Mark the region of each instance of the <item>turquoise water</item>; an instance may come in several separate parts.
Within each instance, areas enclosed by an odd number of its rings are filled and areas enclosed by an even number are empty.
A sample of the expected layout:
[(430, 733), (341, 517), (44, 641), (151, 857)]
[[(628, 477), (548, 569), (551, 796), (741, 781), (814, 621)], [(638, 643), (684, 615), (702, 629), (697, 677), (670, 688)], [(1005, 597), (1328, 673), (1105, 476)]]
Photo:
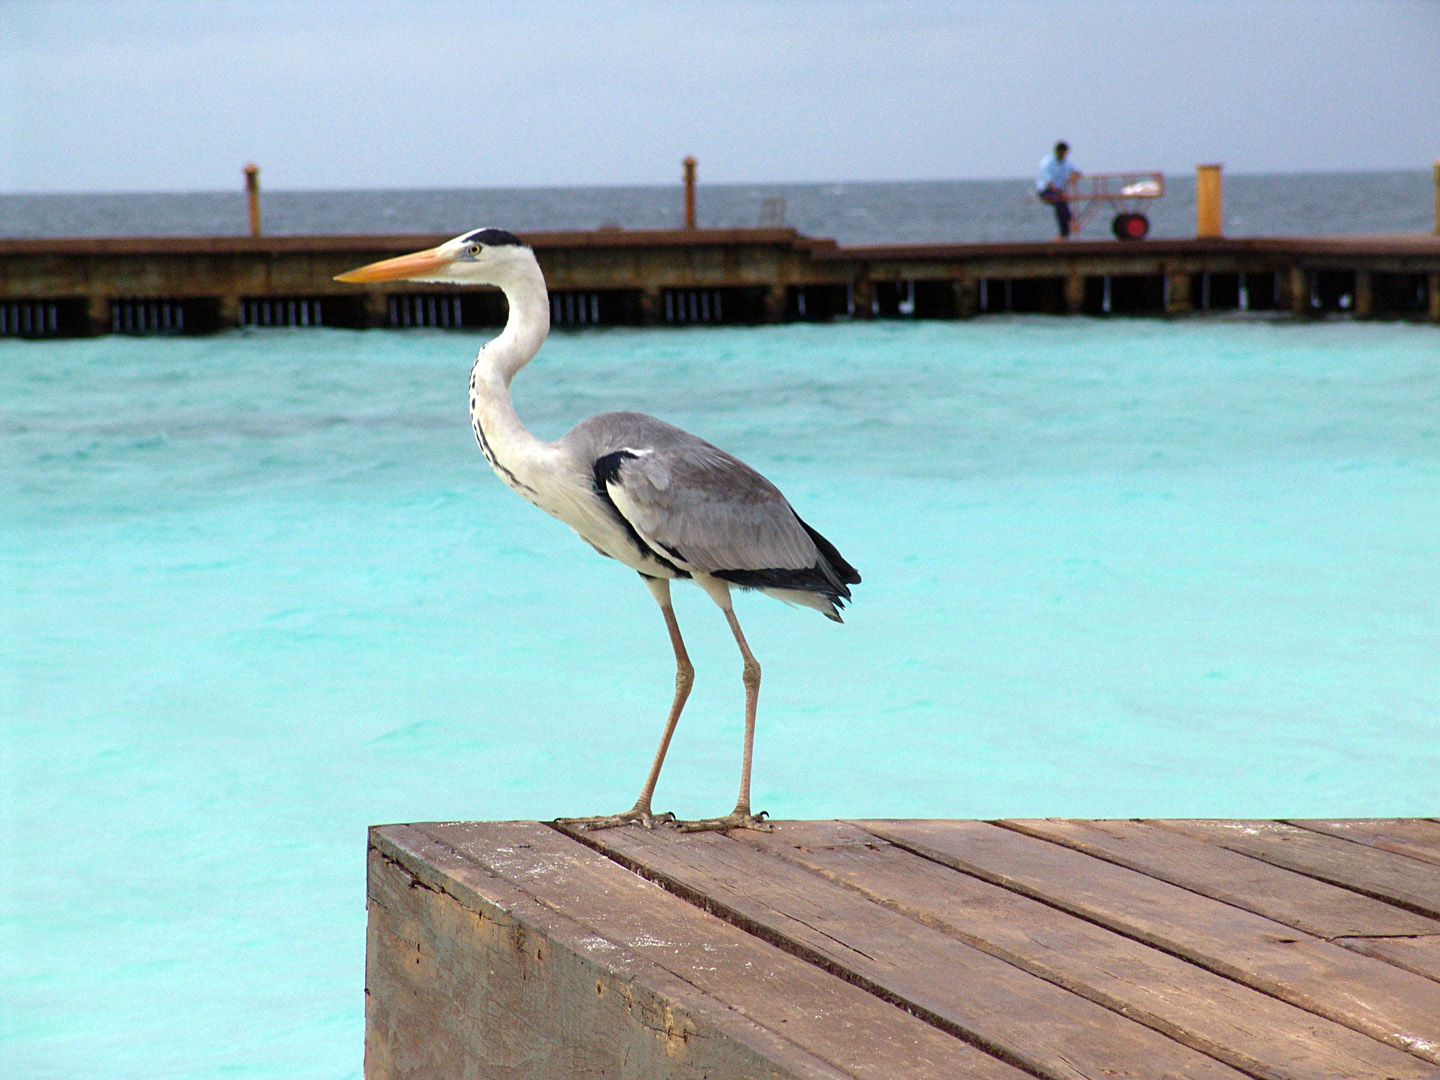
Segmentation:
[[(661, 620), (638, 580), (501, 487), (472, 443), (464, 408), (472, 335), (280, 330), (177, 340), (0, 341), (0, 498), (3, 502), (3, 877), (0, 1070), (11, 1077), (357, 1077), (361, 1068), (364, 827), (379, 821), (573, 815), (628, 807), (652, 755), (674, 671)], [(765, 671), (755, 769), (755, 804), (777, 816), (1218, 815), (1435, 815), (1440, 795), (1440, 332), (1425, 326), (1247, 320), (1111, 321), (1012, 317), (956, 322), (556, 334), (515, 386), (522, 415), (549, 438), (590, 412), (633, 406), (680, 423), (761, 467), (866, 576), (844, 626), (749, 595), (738, 610)], [(699, 678), (658, 792), (657, 807), (695, 816), (728, 810), (737, 782), (742, 691), (732, 641), (708, 599), (688, 586), (676, 598)]]

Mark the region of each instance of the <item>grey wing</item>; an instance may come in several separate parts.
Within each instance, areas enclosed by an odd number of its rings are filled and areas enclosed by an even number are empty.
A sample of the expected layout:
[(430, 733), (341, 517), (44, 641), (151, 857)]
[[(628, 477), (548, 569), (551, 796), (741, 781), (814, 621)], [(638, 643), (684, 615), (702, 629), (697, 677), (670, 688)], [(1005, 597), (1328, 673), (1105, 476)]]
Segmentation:
[(798, 570), (814, 567), (821, 557), (816, 545), (779, 490), (755, 470), (703, 440), (669, 424), (636, 412), (605, 413), (582, 422), (563, 441), (594, 464), (596, 488), (602, 489), (628, 524), (655, 552), (685, 568), (709, 572), (779, 569)]
[(820, 558), (818, 549), (779, 490), (757, 472), (731, 456), (695, 438), (693, 445), (635, 448), (633, 457), (622, 457), (606, 487), (618, 509), (646, 541), (685, 568), (718, 574), (726, 571), (805, 570), (815, 566)]

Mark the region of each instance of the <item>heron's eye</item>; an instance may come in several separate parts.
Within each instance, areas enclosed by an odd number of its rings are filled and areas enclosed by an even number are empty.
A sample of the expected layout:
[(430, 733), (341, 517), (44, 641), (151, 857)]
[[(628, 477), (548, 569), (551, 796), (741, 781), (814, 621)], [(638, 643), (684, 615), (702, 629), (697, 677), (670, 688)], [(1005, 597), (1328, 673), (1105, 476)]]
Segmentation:
[(480, 244), (476, 243), (472, 243), (467, 248), (468, 255), (477, 256), (481, 253), (482, 248)]

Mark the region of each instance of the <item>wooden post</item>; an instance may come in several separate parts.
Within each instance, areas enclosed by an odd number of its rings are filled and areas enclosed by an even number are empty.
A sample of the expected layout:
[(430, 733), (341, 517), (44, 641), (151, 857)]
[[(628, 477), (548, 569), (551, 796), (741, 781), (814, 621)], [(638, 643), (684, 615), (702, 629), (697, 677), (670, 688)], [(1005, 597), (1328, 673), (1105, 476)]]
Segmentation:
[[(101, 335), (108, 334), (111, 329), (111, 306), (109, 298), (104, 295), (91, 294), (86, 300), (86, 331), (92, 335)], [(1433, 297), (1434, 289), (1433, 283), (1431, 287)]]
[(1064, 287), (1065, 310), (1067, 314), (1078, 314), (1083, 311), (1085, 292), (1085, 279), (1083, 275), (1075, 273), (1066, 275)]
[(851, 288), (851, 315), (857, 319), (871, 319), (874, 315), (874, 298), (872, 285), (868, 277), (863, 274), (853, 281)]
[(261, 234), (261, 225), (259, 195), (258, 167), (251, 162), (244, 167), (248, 207), (250, 236), (258, 238)]
[(1191, 275), (1187, 272), (1171, 272), (1167, 277), (1168, 293), (1166, 311), (1170, 314), (1190, 314), (1194, 309), (1191, 285)]
[(786, 320), (788, 305), (788, 291), (785, 285), (775, 284), (766, 288), (762, 303), (762, 318), (765, 323), (780, 323)]
[(219, 299), (217, 315), (217, 326), (222, 329), (233, 329), (239, 326), (241, 322), (241, 298), (236, 295), (222, 295)]
[(1356, 271), (1354, 298), (1354, 315), (1358, 318), (1367, 319), (1373, 317), (1374, 311), (1373, 288), (1373, 278), (1371, 272), (1364, 270)]
[(1292, 313), (1298, 315), (1303, 315), (1308, 313), (1310, 309), (1310, 278), (1306, 270), (1298, 266), (1291, 266), (1289, 270), (1288, 279), (1289, 306)]
[(364, 300), (364, 320), (367, 328), (385, 328), (390, 326), (390, 315), (388, 297), (385, 293), (378, 291), (367, 291)]
[(1428, 316), (1430, 321), (1440, 323), (1440, 273), (1430, 273), (1428, 277)]
[(1433, 178), (1435, 186), (1435, 224), (1434, 231), (1436, 235), (1440, 235), (1440, 159), (1436, 159), (1432, 166), (1433, 170)]
[(1203, 164), (1197, 166), (1197, 185), (1196, 189), (1197, 209), (1197, 238), (1219, 238), (1222, 234), (1222, 211), (1221, 164)]
[(952, 287), (954, 294), (956, 317), (962, 319), (972, 318), (979, 313), (979, 287), (977, 281), (967, 274), (952, 281)]
[(685, 229), (696, 229), (695, 193), (697, 160), (692, 156), (687, 156), (683, 162), (684, 173), (685, 221)]
[(661, 322), (663, 309), (663, 291), (659, 288), (647, 287), (640, 290), (640, 321), (643, 326), (653, 326)]
[(255, 237), (261, 236), (261, 225), (259, 195), (258, 167), (251, 162), (244, 167), (247, 199), (250, 236)]

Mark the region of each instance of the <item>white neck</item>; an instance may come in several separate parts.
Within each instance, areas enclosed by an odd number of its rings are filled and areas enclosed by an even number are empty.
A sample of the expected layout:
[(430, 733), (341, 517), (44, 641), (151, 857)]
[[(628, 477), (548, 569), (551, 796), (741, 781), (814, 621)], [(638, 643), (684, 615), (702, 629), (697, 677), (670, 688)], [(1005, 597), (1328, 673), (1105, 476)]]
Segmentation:
[(510, 311), (503, 332), (481, 348), (472, 369), (470, 383), (470, 411), (476, 435), (498, 475), (513, 488), (531, 487), (545, 446), (526, 429), (513, 408), (509, 387), (514, 375), (526, 365), (543, 344), (549, 329), (549, 300), (542, 273), (532, 257), (506, 267), (505, 280), (498, 282), (506, 297)]
[(506, 266), (502, 281), (497, 281), (507, 299), (509, 312), (506, 324), (501, 334), (483, 347), (476, 363), (477, 368), (484, 367), (502, 379), (507, 388), (511, 379), (536, 354), (546, 338), (549, 328), (549, 300), (543, 276), (532, 256)]

